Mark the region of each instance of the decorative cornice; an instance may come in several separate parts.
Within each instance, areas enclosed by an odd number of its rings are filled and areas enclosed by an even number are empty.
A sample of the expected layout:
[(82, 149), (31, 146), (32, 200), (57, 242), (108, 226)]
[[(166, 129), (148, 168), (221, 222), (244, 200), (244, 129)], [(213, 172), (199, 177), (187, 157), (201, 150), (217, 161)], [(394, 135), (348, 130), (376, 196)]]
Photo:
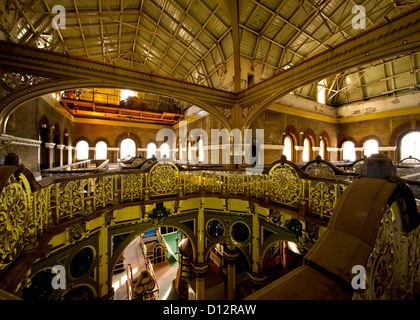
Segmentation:
[(11, 135), (4, 134), (0, 134), (0, 142), (1, 140), (3, 144), (16, 145), (20, 145), (34, 147), (39, 147), (42, 142), (38, 140), (36, 140), (25, 138), (18, 137)]
[(49, 142), (45, 142), (45, 147), (52, 149), (54, 148), (56, 144), (54, 143)]

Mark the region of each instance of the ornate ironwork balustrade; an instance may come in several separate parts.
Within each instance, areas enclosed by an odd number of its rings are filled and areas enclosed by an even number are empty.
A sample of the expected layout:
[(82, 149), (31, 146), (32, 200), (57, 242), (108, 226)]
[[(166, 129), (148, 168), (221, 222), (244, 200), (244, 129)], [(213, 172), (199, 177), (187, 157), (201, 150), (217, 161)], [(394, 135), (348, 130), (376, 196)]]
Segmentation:
[(136, 170), (128, 170), (54, 179), (48, 184), (41, 186), (37, 184), (29, 170), (16, 166), (2, 166), (3, 178), (0, 185), (0, 271), (12, 262), (22, 250), (34, 244), (43, 233), (71, 220), (122, 205), (159, 202), (166, 198), (177, 197), (181, 199), (193, 196), (238, 197), (278, 206), (300, 213), (314, 216), (325, 221), (329, 219), (339, 197), (350, 182), (341, 180), (312, 177), (304, 173), (294, 163), (283, 160), (277, 162), (260, 174), (249, 173), (244, 170), (233, 170), (185, 169), (170, 161), (156, 162), (148, 171)]

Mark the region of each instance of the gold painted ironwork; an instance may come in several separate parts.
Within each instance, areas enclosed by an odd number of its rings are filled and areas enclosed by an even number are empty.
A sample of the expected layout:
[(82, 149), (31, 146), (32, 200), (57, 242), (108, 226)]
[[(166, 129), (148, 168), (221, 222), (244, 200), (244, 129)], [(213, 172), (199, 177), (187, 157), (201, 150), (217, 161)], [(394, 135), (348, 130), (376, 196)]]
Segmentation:
[(280, 206), (284, 205), (297, 212), (303, 210), (322, 219), (329, 219), (339, 197), (350, 182), (342, 180), (328, 179), (308, 176), (288, 161), (283, 161), (274, 165), (268, 173), (258, 174), (248, 174), (244, 171), (236, 170), (182, 169), (171, 161), (157, 162), (149, 171), (133, 170), (120, 171), (61, 178), (56, 179), (35, 191), (31, 191), (28, 178), (21, 173), (18, 180), (13, 174), (0, 192), (0, 270), (10, 264), (27, 244), (34, 243), (42, 232), (71, 219), (90, 214), (98, 210), (124, 203), (141, 203), (147, 200), (161, 199), (166, 196), (202, 195), (206, 194), (241, 197), (249, 201), (255, 200), (264, 201)]

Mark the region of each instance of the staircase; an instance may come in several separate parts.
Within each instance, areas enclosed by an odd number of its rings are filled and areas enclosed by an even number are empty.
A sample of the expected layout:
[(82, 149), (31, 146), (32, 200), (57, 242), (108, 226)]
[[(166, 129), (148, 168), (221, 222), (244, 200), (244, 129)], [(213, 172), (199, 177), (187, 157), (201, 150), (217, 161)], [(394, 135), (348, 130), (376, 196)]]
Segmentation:
[(180, 263), (179, 267), (178, 284), (178, 288), (179, 300), (188, 300), (189, 284), (191, 277), (191, 259), (190, 257), (182, 256), (180, 255), (179, 263)]

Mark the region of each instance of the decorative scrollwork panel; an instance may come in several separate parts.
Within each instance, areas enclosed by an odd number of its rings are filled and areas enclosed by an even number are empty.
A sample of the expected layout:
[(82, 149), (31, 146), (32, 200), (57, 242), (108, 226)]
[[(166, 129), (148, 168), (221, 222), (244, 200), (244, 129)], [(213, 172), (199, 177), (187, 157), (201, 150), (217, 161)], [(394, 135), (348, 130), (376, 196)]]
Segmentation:
[(205, 189), (207, 192), (216, 193), (221, 193), (222, 189), (223, 179), (222, 181), (222, 176), (217, 172), (205, 172), (203, 180), (204, 182)]
[(228, 175), (227, 180), (227, 189), (229, 194), (238, 195), (242, 195), (244, 192), (245, 177), (243, 173), (241, 172), (233, 172)]
[(112, 203), (113, 203), (113, 193), (114, 189), (113, 184), (113, 180), (112, 178), (104, 177), (100, 177), (102, 178), (95, 179), (95, 204), (97, 209), (100, 207), (104, 207)]
[(131, 174), (127, 175), (121, 176), (121, 201), (125, 201), (127, 200), (132, 201), (136, 199), (140, 199), (142, 195), (143, 187), (144, 189), (143, 182), (143, 178), (141, 175), (139, 176), (135, 174)]
[(420, 274), (420, 235), (419, 228), (408, 233), (402, 231), (401, 213), (396, 202), (392, 206), (386, 208), (380, 223), (374, 247), (370, 255), (366, 264), (366, 289), (354, 291), (353, 299), (360, 300), (364, 299), (369, 300), (412, 299), (416, 297), (420, 292), (419, 284)]
[(194, 194), (199, 192), (199, 190), (201, 174), (200, 172), (192, 171), (190, 172), (183, 172), (182, 178), (182, 182), (183, 188), (185, 194)]
[(149, 192), (150, 196), (157, 196), (173, 194), (177, 194), (179, 189), (179, 173), (178, 169), (175, 164), (168, 161), (159, 162), (153, 166), (148, 175), (148, 180)]
[(71, 218), (75, 215), (79, 214), (83, 214), (84, 201), (83, 200), (83, 195), (85, 191), (83, 187), (83, 180), (77, 180), (75, 181), (70, 181), (66, 183), (60, 184), (61, 183), (56, 184), (57, 206), (57, 220), (64, 218)]
[(326, 183), (322, 181), (310, 181), (309, 194), (309, 209), (314, 212), (318, 213), (322, 216), (326, 215), (330, 216), (335, 206), (336, 202), (336, 185)]
[(2, 269), (13, 261), (26, 244), (30, 235), (28, 231), (28, 215), (32, 210), (29, 192), (28, 191), (22, 181), (23, 180), (18, 181), (15, 176), (11, 176), (0, 194), (0, 269)]
[(275, 201), (287, 205), (295, 205), (300, 199), (303, 193), (303, 184), (299, 176), (296, 171), (293, 167), (286, 163), (279, 163), (270, 170), (269, 177), (269, 184), (268, 188), (270, 193), (270, 198)]

